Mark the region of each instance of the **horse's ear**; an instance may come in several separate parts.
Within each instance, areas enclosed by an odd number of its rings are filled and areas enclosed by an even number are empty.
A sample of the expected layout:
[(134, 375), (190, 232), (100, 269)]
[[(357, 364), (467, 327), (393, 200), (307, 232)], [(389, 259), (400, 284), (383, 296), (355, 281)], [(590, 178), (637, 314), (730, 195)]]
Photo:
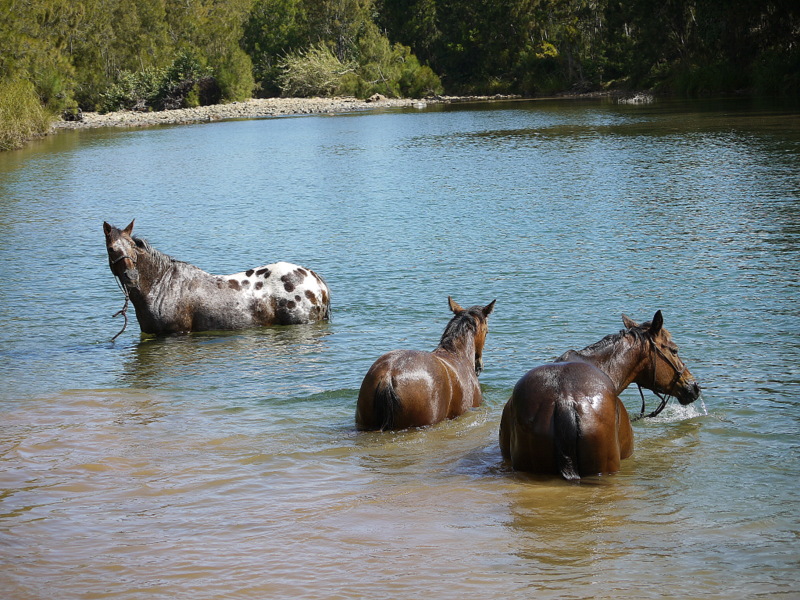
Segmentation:
[(653, 318), (650, 326), (650, 330), (649, 330), (652, 335), (655, 335), (659, 333), (663, 326), (663, 316), (660, 309), (655, 314)]
[(103, 226), (104, 234), (108, 236), (111, 232), (113, 228), (109, 223), (104, 221)]
[(496, 299), (482, 309), (482, 311), (484, 318), (486, 318), (492, 313), (496, 300)]
[(451, 310), (453, 313), (457, 314), (464, 311), (464, 310), (457, 302), (452, 299), (452, 297), (448, 296), (448, 300), (449, 306)]
[(631, 329), (632, 328), (637, 327), (637, 323), (631, 319), (631, 318), (624, 314), (622, 314), (622, 320), (624, 325), (627, 329)]
[(124, 234), (131, 235), (134, 225), (135, 219), (131, 221), (131, 222), (123, 231)]

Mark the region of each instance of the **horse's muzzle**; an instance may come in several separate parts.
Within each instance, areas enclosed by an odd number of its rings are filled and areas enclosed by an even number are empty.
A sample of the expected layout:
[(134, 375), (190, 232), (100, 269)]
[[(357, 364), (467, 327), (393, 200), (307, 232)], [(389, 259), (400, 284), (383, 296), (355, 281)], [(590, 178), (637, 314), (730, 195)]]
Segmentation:
[(137, 268), (130, 268), (132, 269), (127, 269), (121, 274), (120, 278), (125, 285), (133, 287), (138, 286), (139, 280), (139, 274)]
[(675, 395), (681, 405), (688, 405), (700, 398), (701, 390), (700, 386), (696, 381), (692, 380), (687, 382), (685, 386), (681, 388), (680, 392)]

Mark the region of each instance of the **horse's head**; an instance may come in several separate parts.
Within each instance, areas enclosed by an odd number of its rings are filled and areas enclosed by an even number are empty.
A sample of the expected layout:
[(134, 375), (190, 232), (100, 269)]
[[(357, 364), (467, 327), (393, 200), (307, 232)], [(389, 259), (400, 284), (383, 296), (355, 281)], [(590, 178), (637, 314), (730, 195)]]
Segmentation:
[(136, 287), (139, 282), (139, 275), (137, 267), (137, 245), (131, 234), (133, 228), (134, 220), (125, 229), (121, 230), (104, 221), (104, 230), (110, 268), (113, 274), (127, 287)]
[(474, 323), (475, 373), (480, 374), (483, 369), (482, 353), (488, 331), (488, 317), (492, 313), (496, 300), (494, 300), (486, 306), (474, 306), (467, 309), (463, 308), (448, 295), (448, 301), (451, 311), (456, 315), (451, 322), (452, 324), (457, 318), (461, 317)]
[(689, 370), (678, 355), (678, 348), (667, 329), (663, 327), (663, 316), (659, 309), (650, 322), (646, 322), (639, 325), (623, 314), (623, 322), (626, 327), (646, 343), (646, 366), (636, 380), (639, 385), (659, 393), (676, 397), (682, 405), (687, 405), (697, 400), (700, 395), (700, 387)]

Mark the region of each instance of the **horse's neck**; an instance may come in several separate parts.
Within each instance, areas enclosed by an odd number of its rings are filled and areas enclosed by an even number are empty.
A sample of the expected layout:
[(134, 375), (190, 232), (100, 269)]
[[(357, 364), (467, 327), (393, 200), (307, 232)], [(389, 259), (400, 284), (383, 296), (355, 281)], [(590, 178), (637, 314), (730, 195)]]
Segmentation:
[(447, 356), (459, 362), (463, 361), (470, 365), (474, 365), (475, 359), (475, 343), (473, 335), (465, 335), (452, 342), (453, 349), (445, 348), (441, 345), (433, 352), (441, 356)]
[(142, 296), (146, 298), (159, 297), (164, 295), (178, 292), (182, 281), (192, 279), (212, 276), (191, 264), (179, 261), (152, 248), (149, 252), (144, 252), (140, 255), (137, 263), (140, 279), (140, 285)]
[(580, 359), (593, 365), (605, 373), (612, 381), (616, 389), (616, 394), (620, 393), (639, 377), (646, 363), (646, 357), (640, 341), (635, 339), (632, 343), (624, 337), (620, 337), (615, 342), (593, 352), (580, 351), (575, 353)]

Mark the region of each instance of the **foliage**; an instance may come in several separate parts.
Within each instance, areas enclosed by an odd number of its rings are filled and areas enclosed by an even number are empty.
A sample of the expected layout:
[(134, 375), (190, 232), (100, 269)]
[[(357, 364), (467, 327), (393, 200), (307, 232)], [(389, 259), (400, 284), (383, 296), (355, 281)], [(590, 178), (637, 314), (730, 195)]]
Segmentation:
[(217, 57), (214, 70), (216, 82), (219, 87), (219, 94), (217, 101), (221, 98), (227, 101), (241, 101), (250, 98), (255, 87), (252, 62), (249, 56), (238, 47)]
[(281, 71), (279, 64), (281, 58), (302, 48), (306, 43), (304, 6), (295, 0), (255, 0), (244, 27), (242, 46), (251, 58), (253, 63), (253, 76), (261, 94), (266, 95), (276, 95), (280, 93), (278, 82)]
[(333, 95), (341, 93), (344, 75), (354, 72), (355, 68), (354, 64), (343, 64), (326, 45), (318, 44), (305, 50), (288, 55), (278, 62), (278, 66), (281, 72), (278, 78), (278, 83), (285, 96), (291, 96), (304, 97)]
[(39, 98), (32, 83), (26, 80), (17, 78), (0, 80), (0, 151), (21, 147), (29, 139), (47, 133), (53, 116), (45, 108)]
[(305, 50), (286, 56), (279, 64), (282, 72), (276, 81), (285, 96), (330, 95), (334, 94), (367, 97), (377, 93), (390, 97), (419, 97), (442, 92), (442, 86), (438, 77), (429, 67), (421, 65), (408, 47), (398, 43), (392, 45), (387, 37), (381, 34), (373, 22), (362, 23), (361, 32), (353, 42), (353, 46), (347, 53), (352, 57), (344, 61), (337, 56), (333, 44), (319, 43)]
[(166, 68), (149, 67), (135, 73), (126, 71), (121, 72), (118, 79), (102, 96), (101, 111), (128, 110), (144, 111), (149, 110), (165, 110), (209, 104), (219, 101), (219, 89), (212, 75), (213, 69), (204, 65), (193, 53), (183, 52)]

